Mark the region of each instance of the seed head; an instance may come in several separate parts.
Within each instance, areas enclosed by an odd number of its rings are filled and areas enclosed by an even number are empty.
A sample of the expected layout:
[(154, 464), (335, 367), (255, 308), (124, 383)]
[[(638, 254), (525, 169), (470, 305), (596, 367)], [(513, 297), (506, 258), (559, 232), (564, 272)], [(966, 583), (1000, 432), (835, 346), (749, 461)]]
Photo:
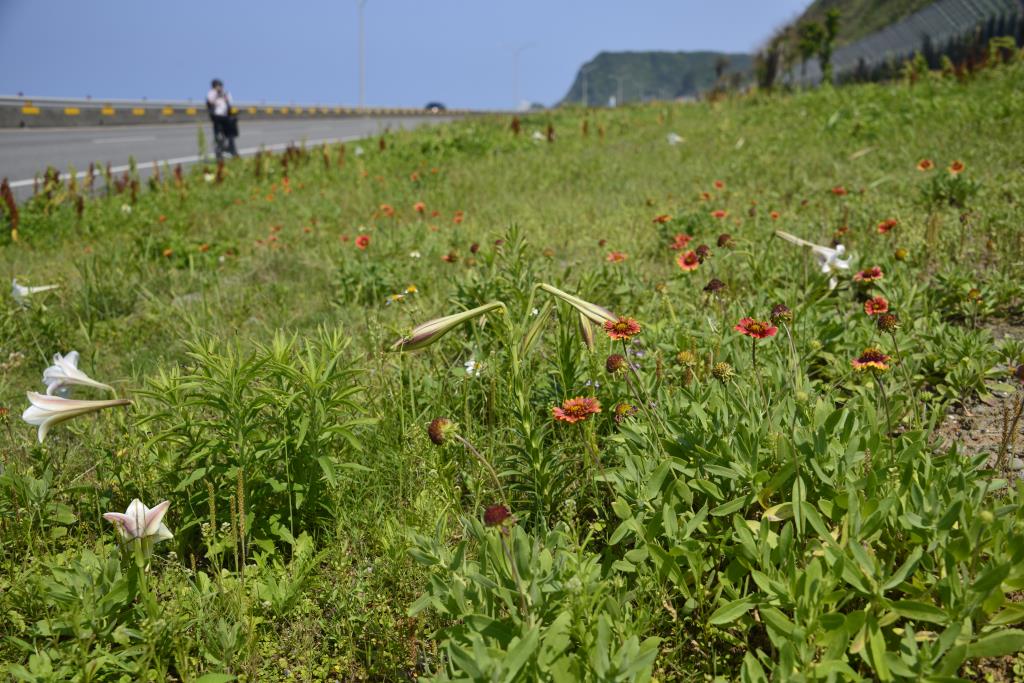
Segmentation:
[(710, 249), (706, 244), (701, 244), (696, 248), (694, 252), (701, 263), (711, 254)]
[(434, 444), (439, 446), (444, 445), (450, 436), (457, 433), (458, 429), (458, 425), (447, 418), (440, 417), (434, 419), (429, 425), (427, 430), (429, 438)]
[(904, 248), (897, 248), (894, 253), (894, 258), (898, 261), (906, 261), (909, 256), (908, 250)]
[(498, 504), (494, 504), (487, 507), (484, 512), (483, 518), (485, 525), (490, 527), (503, 525), (505, 521), (511, 517), (511, 513), (504, 505)]
[(893, 313), (883, 313), (877, 317), (877, 326), (878, 330), (884, 333), (891, 334), (899, 328), (901, 324), (897, 315)]
[(708, 293), (716, 293), (725, 288), (726, 287), (725, 283), (720, 280), (716, 278), (712, 278), (702, 290)]
[(610, 374), (616, 373), (625, 369), (627, 361), (623, 355), (619, 354), (612, 354), (607, 357), (605, 365), (606, 371)]
[(733, 367), (728, 362), (718, 362), (712, 368), (712, 376), (716, 379), (724, 383), (732, 379), (735, 374)]
[(729, 233), (723, 233), (718, 236), (717, 241), (718, 247), (723, 248), (732, 248), (735, 244), (735, 243), (732, 237)]
[(791, 309), (784, 304), (781, 303), (774, 306), (769, 317), (773, 323), (786, 322), (791, 321), (793, 317)]
[(676, 356), (676, 361), (680, 366), (687, 367), (694, 367), (698, 362), (697, 354), (690, 350), (680, 350)]

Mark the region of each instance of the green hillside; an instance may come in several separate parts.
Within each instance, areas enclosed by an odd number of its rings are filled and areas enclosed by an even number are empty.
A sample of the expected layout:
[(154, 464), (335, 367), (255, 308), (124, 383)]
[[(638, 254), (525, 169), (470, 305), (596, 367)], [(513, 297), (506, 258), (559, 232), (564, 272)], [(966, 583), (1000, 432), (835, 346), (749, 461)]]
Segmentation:
[(752, 55), (732, 54), (708, 51), (686, 52), (651, 51), (647, 52), (603, 52), (582, 66), (562, 103), (584, 103), (584, 96), (589, 104), (606, 104), (613, 95), (620, 103), (655, 99), (669, 99), (694, 96), (712, 87), (718, 79), (716, 69), (722, 68), (723, 77), (745, 78), (752, 66)]
[(836, 44), (840, 45), (851, 43), (879, 30), (931, 4), (935, 0), (815, 0), (795, 23), (799, 25), (808, 22), (824, 22), (827, 12), (832, 9), (838, 9), (841, 16)]

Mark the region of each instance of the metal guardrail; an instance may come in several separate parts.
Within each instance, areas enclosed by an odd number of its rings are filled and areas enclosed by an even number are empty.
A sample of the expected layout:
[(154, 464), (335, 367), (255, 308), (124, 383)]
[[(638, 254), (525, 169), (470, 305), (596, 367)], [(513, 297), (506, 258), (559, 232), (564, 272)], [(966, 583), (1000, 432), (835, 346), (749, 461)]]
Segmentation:
[[(167, 123), (186, 123), (192, 121), (205, 121), (207, 114), (205, 102), (129, 100), (106, 99), (102, 100), (63, 98), (0, 96), (0, 128), (57, 127)], [(238, 103), (233, 110), (247, 119), (282, 119), (343, 118), (377, 116), (412, 116), (463, 115), (476, 112), (461, 109), (440, 111), (409, 108), (368, 107), (251, 103)]]
[[(891, 60), (899, 61), (911, 57), (922, 48), (926, 38), (934, 47), (963, 35), (994, 17), (1007, 16), (1018, 16), (1024, 13), (1024, 0), (938, 0), (932, 4), (854, 43), (836, 49), (832, 58), (834, 76), (839, 79), (854, 72), (859, 68), (870, 69)], [(813, 58), (804, 63), (796, 66), (783, 76), (783, 82), (804, 85), (817, 85), (823, 77), (819, 59)]]

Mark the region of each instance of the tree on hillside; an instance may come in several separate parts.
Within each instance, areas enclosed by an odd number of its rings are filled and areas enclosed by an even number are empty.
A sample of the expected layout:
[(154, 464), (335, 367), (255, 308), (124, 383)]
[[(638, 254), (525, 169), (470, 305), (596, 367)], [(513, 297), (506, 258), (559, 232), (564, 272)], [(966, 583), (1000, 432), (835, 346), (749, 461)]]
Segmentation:
[(834, 8), (828, 11), (826, 17), (819, 47), (818, 54), (823, 74), (823, 83), (832, 83), (833, 77), (832, 65), (831, 61), (834, 42), (839, 30), (840, 11)]
[(802, 76), (806, 77), (806, 70), (808, 61), (819, 51), (824, 35), (824, 30), (821, 24), (815, 22), (802, 24), (798, 30), (798, 41), (797, 45), (802, 63)]

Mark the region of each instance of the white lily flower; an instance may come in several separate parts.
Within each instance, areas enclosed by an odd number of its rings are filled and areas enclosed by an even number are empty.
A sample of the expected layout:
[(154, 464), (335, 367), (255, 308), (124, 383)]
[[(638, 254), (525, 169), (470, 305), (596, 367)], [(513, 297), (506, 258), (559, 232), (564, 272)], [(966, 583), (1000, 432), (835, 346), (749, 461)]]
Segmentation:
[(106, 408), (131, 404), (130, 400), (124, 399), (102, 400), (77, 400), (45, 395), (34, 392), (27, 392), (27, 396), (31, 404), (22, 414), (22, 419), (27, 423), (38, 427), (38, 440), (42, 444), (50, 427), (78, 416)]
[(94, 380), (78, 369), (79, 355), (78, 351), (72, 351), (65, 356), (58, 353), (53, 356), (53, 365), (45, 369), (43, 373), (43, 382), (47, 387), (46, 394), (50, 396), (57, 394), (63, 397), (69, 392), (72, 385), (81, 385), (114, 392), (113, 388), (108, 385)]
[(674, 132), (669, 132), (666, 136), (667, 143), (671, 146), (674, 146), (681, 143), (685, 141), (683, 137)]
[(804, 240), (794, 235), (777, 229), (774, 234), (790, 243), (809, 248), (814, 253), (822, 273), (829, 276), (830, 289), (834, 289), (838, 283), (835, 274), (842, 270), (849, 270), (851, 258), (842, 259), (846, 252), (844, 245), (838, 243), (834, 248), (820, 245)]
[(130, 503), (125, 513), (109, 512), (103, 514), (104, 519), (114, 523), (122, 538), (126, 540), (153, 538), (154, 543), (173, 538), (172, 532), (161, 522), (170, 505), (170, 501), (164, 501), (152, 508), (148, 508), (137, 498)]
[(35, 286), (31, 287), (18, 284), (16, 277), (12, 281), (12, 298), (21, 306), (27, 306), (29, 302), (28, 300), (32, 295), (55, 289), (60, 285), (53, 285)]

